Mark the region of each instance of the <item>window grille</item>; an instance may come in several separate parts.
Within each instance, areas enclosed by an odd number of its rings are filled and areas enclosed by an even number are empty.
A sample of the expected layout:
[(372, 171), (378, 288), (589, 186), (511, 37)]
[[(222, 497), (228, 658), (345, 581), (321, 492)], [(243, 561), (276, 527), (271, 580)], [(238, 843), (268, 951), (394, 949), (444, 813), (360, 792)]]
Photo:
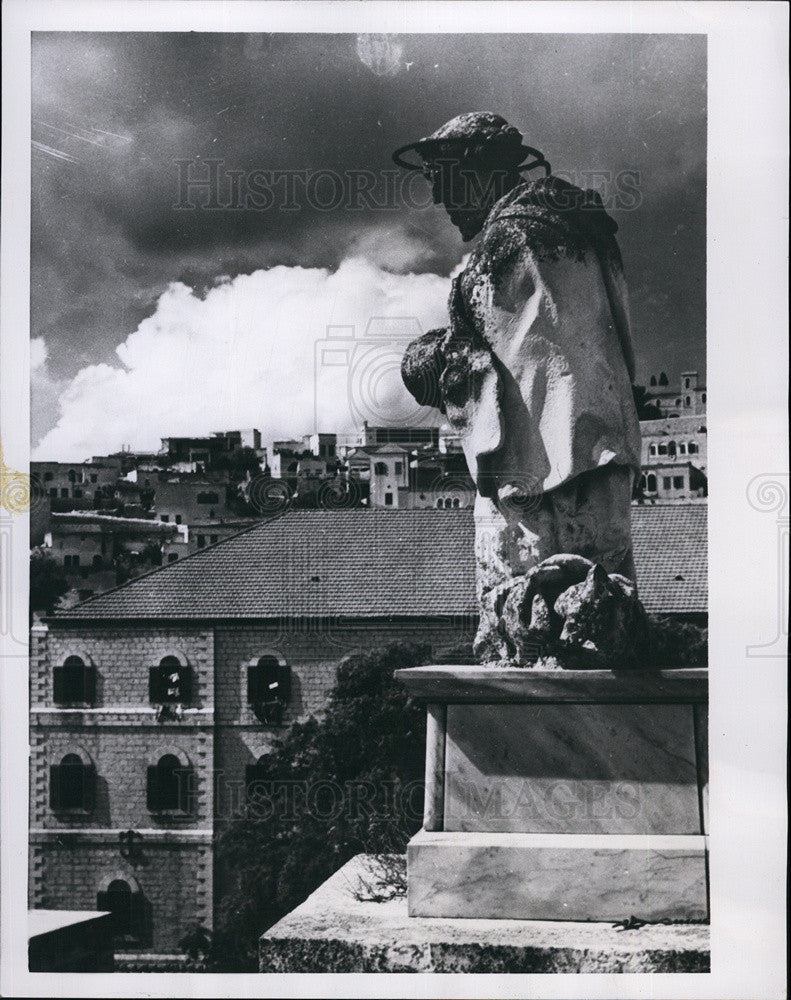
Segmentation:
[(249, 702), (260, 719), (268, 725), (279, 725), (282, 721), (284, 707), (289, 701), (291, 694), (291, 672), (289, 666), (280, 663), (276, 656), (262, 656), (256, 664), (248, 667), (247, 692)]
[(158, 666), (149, 669), (149, 701), (154, 704), (185, 704), (191, 700), (191, 671), (189, 667), (181, 664), (176, 656), (165, 656)]

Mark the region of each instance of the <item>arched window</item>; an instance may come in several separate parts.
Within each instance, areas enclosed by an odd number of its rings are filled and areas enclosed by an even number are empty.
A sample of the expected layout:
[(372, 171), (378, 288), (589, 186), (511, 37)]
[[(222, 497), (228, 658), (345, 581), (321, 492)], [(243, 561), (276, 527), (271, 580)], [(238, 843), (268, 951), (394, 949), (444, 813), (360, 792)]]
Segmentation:
[(668, 455), (672, 456), (676, 456), (676, 445), (675, 441), (670, 441), (668, 444)]
[(187, 766), (173, 753), (167, 753), (161, 757), (155, 765), (149, 765), (147, 771), (147, 808), (152, 812), (163, 812), (188, 814), (190, 810), (190, 787), (191, 769)]
[(59, 763), (50, 767), (50, 806), (55, 811), (70, 811), (89, 812), (94, 808), (96, 779), (93, 765), (76, 753), (70, 752), (63, 757)]
[(685, 389), (689, 389), (690, 387), (690, 380), (689, 378), (685, 378)]
[(130, 932), (131, 925), (132, 891), (131, 887), (126, 880), (116, 879), (110, 883), (106, 892), (97, 894), (97, 907), (102, 910), (109, 910), (113, 918), (115, 934), (126, 934)]
[(685, 398), (685, 404), (684, 402), (685, 407), (689, 407), (691, 404), (691, 397), (687, 396)]
[(105, 884), (107, 888), (100, 888), (96, 897), (96, 908), (100, 911), (109, 911), (112, 916), (113, 936), (117, 937), (132, 938), (139, 944), (149, 943), (147, 929), (149, 922), (147, 912), (147, 903), (134, 878), (129, 879), (118, 876)]
[(291, 672), (287, 664), (275, 655), (268, 654), (259, 658), (256, 663), (248, 666), (248, 701), (252, 706), (258, 718), (267, 725), (279, 725), (282, 721), (284, 706), (289, 702), (291, 691)]
[(707, 393), (703, 392), (701, 398), (702, 403), (706, 404), (706, 394)]
[(460, 499), (458, 498), (454, 498), (453, 501), (453, 508), (459, 508), (460, 506)]
[(443, 507), (443, 500), (444, 499), (441, 498), (437, 499), (436, 504), (437, 509), (442, 509)]
[(657, 454), (657, 449), (655, 444), (651, 444), (649, 447), (649, 455), (654, 456)]
[(687, 447), (686, 443), (682, 442), (680, 443), (679, 444), (679, 453), (683, 455), (687, 453)]
[(450, 498), (446, 498), (444, 503), (445, 509), (451, 509), (452, 505), (452, 501)]
[(668, 451), (668, 447), (665, 443), (658, 445), (658, 451), (659, 455), (667, 455)]
[(647, 492), (656, 492), (657, 488), (657, 479), (655, 474), (651, 473), (647, 475)]
[(688, 448), (689, 454), (698, 454), (698, 445), (694, 442), (690, 442)]
[(56, 704), (92, 704), (95, 700), (96, 676), (95, 668), (86, 664), (80, 656), (72, 655), (67, 657), (62, 665), (53, 669), (53, 699)]
[(191, 670), (174, 655), (168, 655), (163, 658), (158, 666), (149, 669), (149, 701), (155, 704), (185, 704), (191, 700)]

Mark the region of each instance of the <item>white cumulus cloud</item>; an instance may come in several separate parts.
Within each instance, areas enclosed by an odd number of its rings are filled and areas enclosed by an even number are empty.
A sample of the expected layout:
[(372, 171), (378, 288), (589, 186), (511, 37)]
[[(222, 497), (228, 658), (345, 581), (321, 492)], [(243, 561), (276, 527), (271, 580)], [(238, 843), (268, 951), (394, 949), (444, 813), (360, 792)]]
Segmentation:
[(43, 337), (32, 338), (30, 344), (30, 364), (31, 372), (36, 372), (46, 363), (48, 355), (48, 350)]
[(48, 362), (48, 347), (43, 337), (31, 338), (30, 348), (31, 430), (31, 437), (34, 442), (40, 440), (52, 423), (52, 415), (59, 412), (59, 397), (64, 388), (64, 383), (53, 377)]
[[(34, 458), (73, 461), (118, 450), (124, 443), (136, 450), (156, 450), (165, 435), (199, 435), (223, 429), (258, 427), (265, 442), (320, 430), (348, 433), (364, 419), (372, 423), (427, 421), (432, 416), (417, 408), (400, 381), (398, 366), (405, 344), (422, 332), (447, 323), (448, 278), (433, 274), (395, 274), (356, 256), (346, 260), (335, 270), (278, 266), (218, 283), (202, 299), (183, 283), (172, 283), (160, 297), (155, 310), (117, 349), (119, 365), (98, 364), (83, 368), (59, 394), (59, 422), (39, 441)], [(39, 372), (46, 369), (46, 347), (42, 341), (33, 349)]]

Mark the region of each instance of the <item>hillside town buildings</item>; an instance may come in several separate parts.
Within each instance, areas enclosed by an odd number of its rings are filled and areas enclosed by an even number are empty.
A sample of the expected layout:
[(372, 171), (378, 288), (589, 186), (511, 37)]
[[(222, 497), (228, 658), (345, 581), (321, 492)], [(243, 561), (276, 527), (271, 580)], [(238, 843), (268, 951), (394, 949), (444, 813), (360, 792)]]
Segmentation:
[[(354, 435), (317, 432), (264, 445), (258, 429), (224, 431), (201, 437), (165, 437), (157, 455), (122, 451), (82, 463), (36, 462), (30, 466), (38, 499), (31, 511), (31, 542), (62, 564), (73, 587), (72, 601), (103, 591), (133, 575), (180, 559), (226, 539), (266, 516), (287, 509), (344, 508), (363, 507), (372, 510), (460, 510), (474, 505), (475, 487), (469, 476), (458, 436), (447, 427), (415, 426), (380, 427), (363, 423)], [(635, 492), (635, 502), (650, 505), (701, 500), (707, 496), (706, 390), (696, 371), (681, 372), (679, 387), (657, 385), (653, 377), (646, 401), (663, 412), (660, 418), (642, 421), (642, 470)], [(179, 532), (150, 533), (147, 542), (138, 544), (139, 523), (149, 521), (179, 526)], [(92, 518), (90, 531), (76, 530), (89, 522), (59, 517), (76, 511), (101, 512), (104, 518)], [(122, 533), (131, 541), (118, 544)], [(122, 532), (119, 524), (126, 519), (129, 523)]]

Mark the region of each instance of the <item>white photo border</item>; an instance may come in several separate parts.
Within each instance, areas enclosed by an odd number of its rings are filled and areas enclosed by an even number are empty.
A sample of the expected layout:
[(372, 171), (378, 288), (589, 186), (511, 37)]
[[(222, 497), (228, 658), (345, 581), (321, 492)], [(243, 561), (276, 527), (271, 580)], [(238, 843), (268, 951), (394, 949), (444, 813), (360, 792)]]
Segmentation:
[[(3, 7), (2, 239), (0, 273), (2, 387), (0, 409), (4, 463), (27, 472), (29, 457), (30, 36), (32, 30), (152, 31), (423, 32), (569, 32), (700, 33), (708, 35), (709, 114), (708, 119), (707, 358), (709, 495), (712, 971), (708, 974), (620, 975), (294, 975), (134, 974), (52, 975), (27, 973), (27, 785), (28, 751), (27, 622), (29, 534), (26, 516), (0, 510), (4, 604), (0, 682), (2, 767), (0, 793), (2, 814), (0, 994), (18, 996), (194, 996), (555, 997), (780, 998), (785, 990), (786, 784), (786, 659), (748, 651), (783, 634), (783, 559), (788, 537), (787, 393), (788, 7), (765, 2), (476, 2), (270, 0), (266, 2), (142, 0), (7, 0)], [(761, 502), (775, 481), (785, 490), (785, 512)]]

